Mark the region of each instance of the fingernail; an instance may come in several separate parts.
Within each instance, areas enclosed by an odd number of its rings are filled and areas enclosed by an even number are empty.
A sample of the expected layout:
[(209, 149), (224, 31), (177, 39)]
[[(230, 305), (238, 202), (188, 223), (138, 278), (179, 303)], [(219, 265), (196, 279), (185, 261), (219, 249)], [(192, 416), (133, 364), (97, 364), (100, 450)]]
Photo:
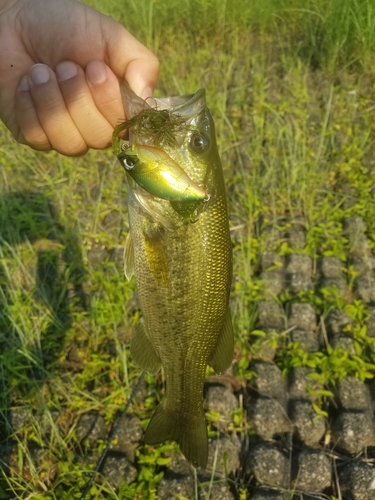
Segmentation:
[(77, 75), (77, 68), (76, 64), (70, 61), (66, 61), (59, 63), (56, 68), (56, 72), (57, 76), (60, 81), (65, 81), (72, 78)]
[(22, 91), (29, 91), (28, 77), (26, 76), (24, 76), (21, 80), (19, 85), (19, 89)]
[(86, 71), (87, 79), (91, 85), (98, 85), (103, 83), (107, 78), (107, 72), (105, 64), (100, 61), (92, 61), (87, 64)]
[(37, 85), (46, 83), (49, 81), (50, 77), (50, 71), (48, 67), (46, 65), (38, 63), (33, 66), (30, 70), (29, 75), (31, 82)]
[(141, 96), (142, 99), (146, 100), (150, 98), (152, 98), (153, 90), (152, 88), (148, 86), (148, 87), (145, 88), (142, 93)]

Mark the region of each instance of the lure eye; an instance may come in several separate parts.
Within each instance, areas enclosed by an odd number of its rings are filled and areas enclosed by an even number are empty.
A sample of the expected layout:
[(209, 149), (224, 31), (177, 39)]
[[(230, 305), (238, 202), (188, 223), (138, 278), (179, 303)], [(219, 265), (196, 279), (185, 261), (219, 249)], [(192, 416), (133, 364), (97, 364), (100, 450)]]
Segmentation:
[(134, 158), (130, 156), (123, 156), (120, 161), (121, 161), (122, 166), (127, 170), (129, 170), (133, 169), (136, 164), (136, 158)]
[(190, 139), (189, 144), (191, 149), (197, 153), (201, 153), (205, 152), (208, 148), (210, 143), (209, 137), (207, 135), (201, 134), (193, 134)]

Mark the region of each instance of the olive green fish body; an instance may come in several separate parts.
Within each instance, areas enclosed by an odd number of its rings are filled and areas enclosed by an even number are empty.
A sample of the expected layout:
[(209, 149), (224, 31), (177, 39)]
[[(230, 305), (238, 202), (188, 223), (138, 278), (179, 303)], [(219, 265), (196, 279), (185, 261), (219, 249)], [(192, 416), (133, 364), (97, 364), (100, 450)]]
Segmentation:
[[(222, 169), (216, 146), (213, 124), (208, 109), (202, 105), (200, 110), (190, 120), (190, 126), (184, 134), (179, 133), (178, 145), (163, 145), (163, 149), (186, 172), (187, 176), (206, 191), (209, 199), (194, 205), (188, 205), (189, 220), (184, 217), (184, 202), (173, 203), (165, 200), (157, 200), (142, 192), (138, 186), (133, 186), (129, 194), (129, 213), (131, 242), (127, 250), (127, 266), (133, 268), (139, 295), (143, 319), (139, 324), (131, 344), (131, 353), (136, 363), (153, 374), (163, 367), (166, 381), (166, 394), (163, 402), (155, 411), (145, 435), (146, 443), (157, 444), (169, 439), (177, 441), (183, 454), (197, 467), (206, 468), (208, 451), (207, 431), (203, 408), (203, 386), (207, 364), (211, 364), (217, 373), (221, 373), (230, 365), (233, 354), (233, 334), (228, 311), (228, 305), (232, 264), (232, 254), (223, 176)], [(134, 140), (142, 141), (142, 137), (136, 136)]]

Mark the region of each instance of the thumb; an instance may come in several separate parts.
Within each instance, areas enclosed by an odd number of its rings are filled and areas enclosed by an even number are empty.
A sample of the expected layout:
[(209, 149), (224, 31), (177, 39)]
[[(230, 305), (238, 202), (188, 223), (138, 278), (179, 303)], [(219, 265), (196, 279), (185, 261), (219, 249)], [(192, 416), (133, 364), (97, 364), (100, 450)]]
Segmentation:
[(130, 62), (126, 69), (125, 75), (125, 79), (128, 83), (131, 89), (138, 95), (145, 100), (151, 97), (155, 86), (158, 73), (159, 63), (157, 59), (157, 70), (151, 68), (150, 60), (138, 59)]
[(106, 22), (102, 24), (102, 32), (106, 45), (107, 56), (109, 61), (109, 65), (112, 70), (120, 80), (126, 80), (133, 91), (138, 95), (144, 99), (151, 96), (156, 83), (159, 71), (159, 62), (156, 56), (141, 43), (136, 38), (117, 22), (110, 18), (106, 17)]

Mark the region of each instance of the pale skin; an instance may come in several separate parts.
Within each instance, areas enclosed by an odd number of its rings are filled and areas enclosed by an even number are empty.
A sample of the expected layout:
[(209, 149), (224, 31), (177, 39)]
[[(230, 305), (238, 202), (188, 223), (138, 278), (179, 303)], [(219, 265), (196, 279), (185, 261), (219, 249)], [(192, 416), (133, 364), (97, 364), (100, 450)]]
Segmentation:
[(158, 75), (159, 65), (157, 58), (116, 21), (75, 0), (0, 0), (0, 117), (17, 141), (38, 150), (55, 150), (65, 155), (74, 156), (84, 154), (89, 148), (102, 149), (110, 144), (113, 128), (125, 119), (118, 82), (126, 79), (133, 91), (144, 99), (151, 96)]

